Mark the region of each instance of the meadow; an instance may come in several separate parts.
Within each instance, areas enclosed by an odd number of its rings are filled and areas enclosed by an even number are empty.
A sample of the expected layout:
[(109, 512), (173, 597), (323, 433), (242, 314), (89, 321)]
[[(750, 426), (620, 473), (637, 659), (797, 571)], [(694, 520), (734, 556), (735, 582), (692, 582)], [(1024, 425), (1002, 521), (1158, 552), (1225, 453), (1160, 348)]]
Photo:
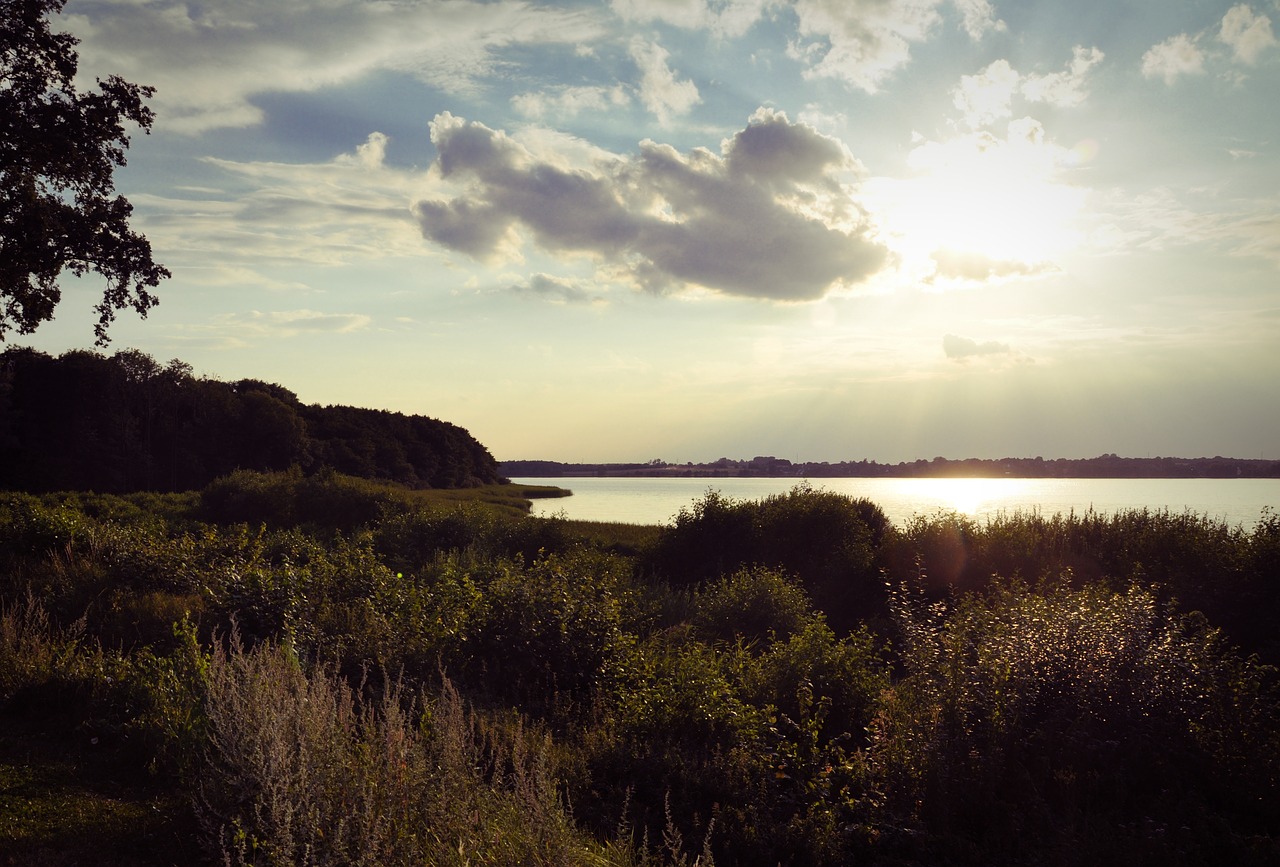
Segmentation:
[(893, 525), (874, 503), (803, 487), (756, 502), (706, 494), (665, 526), (616, 525), (527, 516), (527, 498), (556, 491), (508, 486), (422, 492), (336, 474), (236, 472), (196, 492), (167, 494), (0, 493), (0, 853), (23, 864), (989, 864), (1280, 863), (1280, 642), (1280, 516), (1265, 514), (1250, 530), (1191, 515), (1149, 511), (1061, 516), (1015, 514), (981, 522), (944, 512)]

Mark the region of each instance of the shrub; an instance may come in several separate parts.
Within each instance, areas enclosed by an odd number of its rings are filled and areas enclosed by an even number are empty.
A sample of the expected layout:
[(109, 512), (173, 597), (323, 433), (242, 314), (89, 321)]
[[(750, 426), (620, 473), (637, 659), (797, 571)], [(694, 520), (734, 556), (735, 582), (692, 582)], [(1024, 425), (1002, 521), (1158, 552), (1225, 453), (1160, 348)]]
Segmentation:
[(655, 569), (678, 585), (711, 580), (755, 564), (783, 569), (796, 577), (834, 624), (843, 629), (853, 627), (858, 620), (884, 611), (883, 592), (875, 550), (889, 525), (882, 512), (873, 503), (801, 485), (784, 495), (772, 496), (758, 502), (732, 500), (712, 491), (690, 509), (683, 509), (655, 545), (650, 561)]
[(479, 621), (473, 625), (466, 681), (474, 690), (532, 711), (568, 710), (568, 706), (588, 706), (595, 692), (610, 681), (615, 657), (624, 645), (617, 589), (619, 563), (608, 557), (584, 552), (565, 557), (549, 556), (525, 567), (520, 561), (501, 561), (483, 587)]
[(804, 590), (777, 570), (756, 567), (742, 570), (712, 582), (696, 593), (694, 599), (693, 624), (699, 635), (709, 640), (734, 641), (738, 639), (749, 641), (768, 639), (775, 635), (785, 639), (800, 630), (811, 616), (812, 606)]
[(1248, 852), (1247, 836), (1271, 829), (1261, 817), (1277, 807), (1276, 712), (1273, 674), (1235, 657), (1201, 619), (1177, 617), (1162, 611), (1153, 593), (1135, 586), (1121, 593), (1094, 584), (1076, 591), (1059, 582), (1032, 592), (1024, 583), (1001, 581), (986, 598), (968, 594), (949, 610), (900, 590), (894, 598), (908, 676), (888, 693), (873, 724), (869, 756), (887, 807), (886, 825), (921, 827), (948, 851), (999, 860), (1064, 857), (1071, 861), (1160, 854), (1176, 860), (1192, 852), (1210, 860), (1241, 860)]

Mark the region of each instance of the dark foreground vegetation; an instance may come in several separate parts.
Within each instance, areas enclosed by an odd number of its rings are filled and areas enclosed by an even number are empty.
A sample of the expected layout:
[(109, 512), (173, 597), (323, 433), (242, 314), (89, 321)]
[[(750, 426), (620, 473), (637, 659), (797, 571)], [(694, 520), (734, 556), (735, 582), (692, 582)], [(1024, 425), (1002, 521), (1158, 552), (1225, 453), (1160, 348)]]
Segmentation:
[(959, 864), (1272, 864), (1280, 862), (1280, 752), (1273, 629), (1280, 611), (1280, 517), (1266, 514), (1251, 531), (1177, 513), (1017, 515), (981, 524), (945, 513), (893, 527), (873, 504), (804, 488), (754, 504), (708, 494), (665, 528), (579, 524), (479, 502), (452, 503), (335, 474), (239, 472), (192, 494), (0, 494), (0, 861), (18, 864)]
[(281, 472), (295, 466), (311, 472), (326, 468), (353, 476), (382, 479), (417, 488), (449, 488), (498, 483), (498, 465), (488, 450), (461, 427), (433, 418), (345, 406), (304, 405), (288, 388), (251, 378), (231, 383), (194, 375), (191, 367), (177, 359), (163, 365), (138, 350), (123, 350), (108, 356), (93, 351), (70, 351), (56, 358), (24, 347), (0, 352), (0, 487), (28, 491), (89, 490), (112, 493), (196, 490), (238, 469)]

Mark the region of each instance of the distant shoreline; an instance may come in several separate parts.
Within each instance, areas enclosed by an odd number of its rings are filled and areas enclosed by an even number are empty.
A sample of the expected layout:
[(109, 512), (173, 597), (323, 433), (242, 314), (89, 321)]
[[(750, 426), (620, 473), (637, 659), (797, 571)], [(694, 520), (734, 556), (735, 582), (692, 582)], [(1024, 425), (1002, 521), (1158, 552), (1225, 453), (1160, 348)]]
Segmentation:
[(606, 477), (667, 478), (913, 478), (974, 477), (1005, 478), (1280, 478), (1280, 461), (1216, 457), (1210, 458), (1124, 458), (1112, 454), (1086, 459), (1003, 458), (999, 459), (937, 459), (885, 464), (865, 460), (838, 462), (794, 462), (769, 456), (740, 460), (722, 458), (712, 463), (669, 463), (657, 460), (644, 463), (570, 463), (540, 460), (500, 461), (500, 472), (507, 477), (559, 478)]

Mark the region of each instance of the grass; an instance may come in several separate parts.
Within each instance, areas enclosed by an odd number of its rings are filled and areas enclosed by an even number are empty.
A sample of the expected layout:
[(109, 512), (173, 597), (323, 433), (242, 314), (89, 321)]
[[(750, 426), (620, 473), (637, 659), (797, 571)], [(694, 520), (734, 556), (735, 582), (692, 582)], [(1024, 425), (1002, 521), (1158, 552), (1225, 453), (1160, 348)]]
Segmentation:
[(496, 508), (500, 512), (512, 515), (527, 514), (531, 507), (530, 500), (534, 499), (566, 497), (571, 495), (570, 491), (558, 487), (517, 484), (499, 484), (471, 488), (427, 489), (410, 492), (411, 501), (424, 505), (449, 506), (477, 504)]
[(198, 863), (202, 858), (185, 796), (121, 762), (116, 751), (96, 747), (83, 732), (34, 731), (10, 714), (0, 730), (0, 856), (0, 864), (58, 867), (77, 865), (168, 865)]

